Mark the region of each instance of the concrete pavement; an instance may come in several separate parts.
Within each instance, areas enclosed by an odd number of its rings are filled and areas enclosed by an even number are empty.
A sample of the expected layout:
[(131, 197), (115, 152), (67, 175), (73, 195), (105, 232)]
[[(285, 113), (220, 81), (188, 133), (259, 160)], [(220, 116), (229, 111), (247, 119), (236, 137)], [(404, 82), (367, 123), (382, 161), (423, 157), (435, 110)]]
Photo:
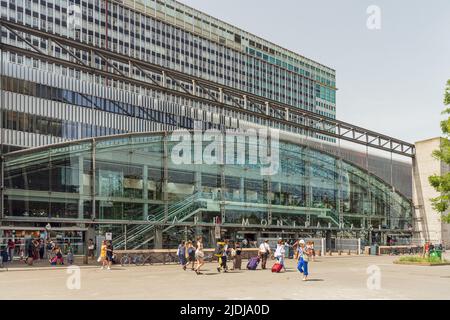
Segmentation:
[(340, 257), (322, 257), (310, 263), (310, 281), (302, 282), (293, 260), (287, 260), (288, 273), (272, 274), (269, 269), (252, 271), (244, 270), (218, 274), (214, 263), (206, 264), (203, 276), (190, 271), (184, 271), (177, 265), (161, 265), (137, 267), (133, 266), (127, 267), (115, 266), (111, 271), (88, 267), (82, 267), (79, 271), (80, 289), (72, 289), (75, 274), (61, 268), (34, 272), (0, 271), (0, 282), (2, 287), (9, 290), (0, 290), (0, 299), (159, 299), (319, 299), (450, 299), (450, 266), (425, 267), (421, 266), (395, 265), (391, 262), (398, 257), (386, 256), (344, 256)]

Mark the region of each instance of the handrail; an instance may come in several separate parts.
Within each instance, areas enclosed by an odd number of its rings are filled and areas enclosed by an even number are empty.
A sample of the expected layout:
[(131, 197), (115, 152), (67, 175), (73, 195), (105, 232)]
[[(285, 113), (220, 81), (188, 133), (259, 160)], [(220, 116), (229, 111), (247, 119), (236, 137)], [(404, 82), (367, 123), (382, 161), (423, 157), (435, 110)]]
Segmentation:
[[(199, 192), (191, 195), (177, 202), (170, 205), (168, 209), (167, 219), (178, 217), (185, 217), (185, 213), (189, 211), (195, 203), (203, 193)], [(126, 240), (131, 242), (137, 238), (149, 232), (154, 229), (155, 225), (153, 224), (149, 225), (145, 224), (143, 225), (139, 225), (130, 230), (130, 234), (128, 237), (128, 230)], [(166, 218), (164, 208), (162, 208), (153, 216), (152, 221), (157, 222), (162, 222)], [(125, 234), (122, 234), (113, 244), (117, 247), (122, 247), (125, 243)]]

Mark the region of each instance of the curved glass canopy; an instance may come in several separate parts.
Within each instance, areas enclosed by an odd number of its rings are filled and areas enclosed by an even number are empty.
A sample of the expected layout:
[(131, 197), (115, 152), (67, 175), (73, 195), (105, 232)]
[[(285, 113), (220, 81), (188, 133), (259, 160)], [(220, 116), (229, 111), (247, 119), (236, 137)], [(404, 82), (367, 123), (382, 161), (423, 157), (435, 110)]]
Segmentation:
[[(279, 168), (273, 175), (261, 175), (263, 163), (250, 163), (249, 158), (257, 147), (251, 139), (241, 140), (241, 149), (234, 150), (234, 157), (238, 158), (238, 150), (244, 150), (246, 162), (239, 164), (178, 163), (181, 156), (188, 156), (189, 151), (179, 152), (180, 141), (174, 140), (170, 132), (151, 132), (89, 139), (14, 152), (6, 155), (4, 162), (4, 216), (27, 219), (46, 218), (81, 221), (94, 219), (113, 223), (122, 221), (158, 223), (198, 222), (211, 223), (219, 218), (222, 224), (250, 227), (254, 225), (280, 226), (310, 228), (334, 228), (344, 230), (365, 229), (410, 230), (412, 223), (412, 206), (409, 200), (397, 192), (387, 183), (368, 173), (363, 169), (320, 151), (290, 142), (280, 140), (278, 150)], [(202, 148), (204, 153), (210, 142), (204, 142)], [(188, 144), (193, 156), (195, 144)]]

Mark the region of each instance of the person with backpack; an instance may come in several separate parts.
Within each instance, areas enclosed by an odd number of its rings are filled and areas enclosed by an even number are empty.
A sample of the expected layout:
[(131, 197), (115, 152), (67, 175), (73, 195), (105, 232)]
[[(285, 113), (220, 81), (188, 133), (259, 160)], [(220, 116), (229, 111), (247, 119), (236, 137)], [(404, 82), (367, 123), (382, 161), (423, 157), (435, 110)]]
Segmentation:
[(186, 270), (187, 261), (186, 258), (186, 245), (185, 241), (182, 241), (179, 245), (177, 251), (177, 256), (179, 260), (180, 265), (181, 265), (183, 270)]
[(261, 265), (262, 269), (266, 269), (266, 266), (267, 260), (271, 252), (271, 250), (267, 240), (266, 240), (260, 245), (259, 250), (259, 255), (261, 258)]
[[(217, 271), (220, 273), (222, 271), (223, 263), (223, 258), (225, 251), (225, 245), (226, 245), (225, 241), (220, 240), (220, 241), (217, 242), (216, 247), (214, 254), (218, 259), (218, 264)], [(225, 267), (226, 265), (226, 253), (225, 255)], [(225, 272), (225, 269), (224, 270)]]
[(188, 260), (188, 264), (191, 263), (191, 270), (194, 270), (195, 260), (195, 248), (193, 245), (192, 241), (189, 240), (188, 243), (187, 248)]
[(297, 268), (299, 272), (303, 274), (303, 281), (306, 281), (309, 274), (308, 269), (308, 263), (310, 259), (311, 253), (307, 251), (311, 249), (306, 248), (305, 242), (303, 239), (299, 241), (298, 250), (298, 263)]

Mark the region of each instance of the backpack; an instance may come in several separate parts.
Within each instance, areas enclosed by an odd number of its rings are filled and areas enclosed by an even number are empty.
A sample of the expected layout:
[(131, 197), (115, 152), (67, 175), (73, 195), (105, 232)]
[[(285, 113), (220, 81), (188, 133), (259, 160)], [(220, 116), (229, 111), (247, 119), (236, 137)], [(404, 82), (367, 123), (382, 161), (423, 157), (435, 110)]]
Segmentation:
[(218, 242), (215, 249), (214, 255), (217, 256), (222, 256), (222, 255), (224, 251), (224, 247), (225, 243), (223, 242)]

